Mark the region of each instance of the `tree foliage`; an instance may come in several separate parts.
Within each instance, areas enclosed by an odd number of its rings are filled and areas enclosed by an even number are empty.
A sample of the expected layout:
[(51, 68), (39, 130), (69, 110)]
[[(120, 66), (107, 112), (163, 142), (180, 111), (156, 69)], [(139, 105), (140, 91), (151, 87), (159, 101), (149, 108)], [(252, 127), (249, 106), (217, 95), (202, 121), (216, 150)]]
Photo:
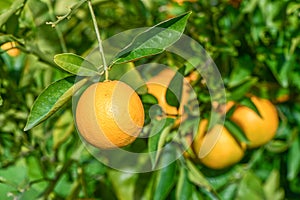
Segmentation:
[[(136, 65), (153, 62), (162, 63), (176, 68), (184, 75), (190, 75), (191, 71), (188, 65), (182, 65), (182, 60), (170, 53), (163, 51), (170, 45), (178, 40), (183, 33), (200, 43), (213, 59), (219, 69), (225, 85), (227, 100), (234, 100), (257, 111), (247, 96), (250, 93), (269, 99), (276, 105), (280, 119), (280, 124), (274, 139), (262, 147), (246, 151), (246, 155), (240, 163), (223, 170), (212, 170), (190, 157), (182, 157), (166, 167), (152, 172), (135, 174), (122, 172), (112, 169), (95, 159), (83, 145), (76, 131), (72, 114), (72, 91), (87, 82), (90, 77), (103, 75), (102, 64), (90, 62), (84, 58), (98, 45), (86, 1), (68, 0), (8, 0), (0, 2), (0, 44), (14, 41), (21, 54), (14, 57), (1, 49), (0, 58), (0, 199), (82, 199), (86, 198), (97, 199), (297, 199), (300, 194), (300, 135), (300, 60), (298, 55), (300, 51), (300, 5), (298, 1), (265, 0), (221, 1), (182, 1), (96, 0), (92, 1), (101, 35), (104, 40), (126, 30), (142, 27), (148, 27), (145, 32), (132, 39), (130, 44), (109, 63), (112, 77), (118, 78), (118, 74), (135, 67), (124, 63), (133, 61)], [(179, 133), (167, 124), (158, 134), (132, 148), (137, 151), (157, 150), (179, 134), (187, 134), (199, 122), (195, 120), (183, 129), (183, 133)], [(209, 93), (200, 77), (192, 84), (200, 104), (201, 117), (209, 117), (212, 105)], [(140, 88), (139, 93), (147, 113), (148, 106), (156, 103), (156, 99)], [(247, 141), (242, 132), (226, 119), (226, 123), (239, 141)], [(152, 155), (152, 163), (157, 164), (160, 154)], [(79, 75), (81, 79), (74, 85), (72, 74)], [(162, 27), (173, 31), (170, 38), (165, 29), (153, 29), (153, 27)], [(153, 123), (147, 126), (150, 134), (157, 124)], [(158, 37), (165, 38), (164, 43), (154, 43)], [(118, 65), (125, 66), (115, 72)], [(148, 51), (144, 51), (142, 47), (146, 46)], [(166, 99), (172, 99), (169, 93)], [(174, 119), (167, 119), (171, 124)]]

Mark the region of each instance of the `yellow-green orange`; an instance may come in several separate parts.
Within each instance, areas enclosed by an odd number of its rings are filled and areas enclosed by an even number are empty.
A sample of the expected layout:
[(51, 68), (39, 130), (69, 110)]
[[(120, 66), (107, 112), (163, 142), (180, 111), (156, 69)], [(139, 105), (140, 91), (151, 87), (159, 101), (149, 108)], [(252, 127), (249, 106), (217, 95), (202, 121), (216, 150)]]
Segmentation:
[(120, 81), (106, 81), (104, 82), (94, 83), (86, 89), (80, 97), (76, 109), (76, 123), (79, 132), (86, 141), (98, 148), (107, 149), (122, 147), (131, 144), (138, 136), (142, 129), (144, 122), (144, 109), (141, 100), (135, 91), (128, 85)]

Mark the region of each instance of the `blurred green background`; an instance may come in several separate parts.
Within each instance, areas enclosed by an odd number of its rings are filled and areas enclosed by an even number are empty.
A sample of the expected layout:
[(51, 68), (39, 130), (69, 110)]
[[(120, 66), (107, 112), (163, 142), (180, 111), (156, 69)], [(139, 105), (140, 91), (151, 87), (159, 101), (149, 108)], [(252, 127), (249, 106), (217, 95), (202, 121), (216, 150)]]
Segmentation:
[[(200, 43), (214, 60), (221, 73), (229, 99), (239, 100), (250, 91), (260, 96), (270, 99), (278, 108), (280, 123), (275, 139), (260, 148), (247, 150), (245, 158), (239, 163), (227, 169), (221, 170), (211, 170), (187, 158), (182, 158), (167, 168), (152, 172), (139, 174), (122, 173), (105, 166), (93, 157), (82, 145), (74, 125), (70, 102), (48, 120), (30, 131), (23, 131), (32, 104), (41, 91), (54, 81), (66, 76), (64, 72), (60, 71), (53, 61), (53, 56), (58, 53), (69, 52), (84, 56), (97, 45), (95, 34), (86, 2), (80, 6), (69, 19), (63, 21), (53, 28), (45, 22), (56, 21), (56, 16), (64, 15), (72, 5), (78, 5), (79, 1), (73, 0), (1, 0), (0, 5), (0, 44), (15, 40), (22, 53), (14, 58), (2, 50), (0, 56), (0, 199), (159, 199), (279, 199), (300, 199), (300, 138), (299, 134), (300, 120), (300, 2), (296, 0), (193, 0), (188, 1), (142, 0), (92, 0), (102, 38), (107, 38), (125, 30), (154, 25), (162, 21), (188, 11), (193, 11), (184, 33)], [(158, 56), (140, 60), (139, 64), (144, 62), (177, 63), (172, 56)], [(195, 91), (199, 91), (199, 98), (203, 103), (201, 112), (209, 113), (210, 103), (206, 93), (202, 94), (200, 86), (194, 85)]]

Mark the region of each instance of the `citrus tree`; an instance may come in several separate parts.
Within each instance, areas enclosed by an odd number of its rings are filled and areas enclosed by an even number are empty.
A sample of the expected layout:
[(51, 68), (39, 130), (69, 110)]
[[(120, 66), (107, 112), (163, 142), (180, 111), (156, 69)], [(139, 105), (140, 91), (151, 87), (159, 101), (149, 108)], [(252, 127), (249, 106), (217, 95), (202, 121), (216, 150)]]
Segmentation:
[(200, 1), (192, 0), (157, 1), (55, 0), (7, 0), (0, 2), (0, 43), (1, 47), (0, 76), (0, 199), (298, 199), (300, 192), (300, 138), (299, 134), (300, 116), (300, 60), (298, 56), (300, 43), (299, 28), (300, 5), (299, 1), (259, 0)]

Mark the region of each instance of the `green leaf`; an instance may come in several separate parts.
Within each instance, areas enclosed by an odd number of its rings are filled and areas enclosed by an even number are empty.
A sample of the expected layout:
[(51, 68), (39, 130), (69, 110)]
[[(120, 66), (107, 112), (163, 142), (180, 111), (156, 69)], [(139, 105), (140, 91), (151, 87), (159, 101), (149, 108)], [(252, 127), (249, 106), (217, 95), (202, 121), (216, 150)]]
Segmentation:
[(239, 185), (238, 192), (237, 190), (237, 195), (236, 199), (239, 200), (258, 200), (265, 199), (263, 188), (259, 178), (255, 176), (252, 172), (248, 171), (244, 176)]
[(174, 119), (170, 118), (163, 118), (165, 119), (157, 120), (153, 120), (153, 126), (150, 132), (150, 135), (148, 145), (148, 150), (150, 155), (151, 163), (152, 161), (153, 170), (156, 166), (157, 162), (164, 144), (165, 144), (165, 140), (171, 129), (174, 122)]
[(190, 200), (192, 195), (193, 190), (193, 186), (189, 180), (188, 177), (188, 173), (187, 169), (182, 167), (180, 170), (179, 179), (176, 188), (176, 199), (181, 200)]
[(91, 63), (83, 58), (75, 54), (69, 53), (64, 53), (62, 54), (58, 54), (54, 56), (54, 61), (59, 67), (68, 72), (75, 75), (82, 76), (94, 76), (98, 74), (99, 75), (103, 74), (103, 68), (101, 68), (101, 71), (98, 71), (96, 67)]
[(138, 177), (138, 174), (125, 172), (114, 170), (113, 169), (108, 171), (108, 177), (111, 182), (117, 197), (118, 197), (119, 200), (123, 200), (134, 199), (134, 189), (136, 181)]
[(281, 187), (280, 189), (280, 176), (279, 172), (275, 169), (273, 169), (270, 174), (263, 187), (264, 193), (266, 197), (266, 199), (279, 200), (285, 199), (284, 198), (284, 191)]
[(290, 148), (287, 155), (287, 167), (288, 171), (287, 175), (287, 179), (291, 181), (292, 180), (296, 178), (299, 174), (300, 170), (300, 154), (299, 156), (300, 148), (300, 138), (298, 135), (297, 139), (295, 139)]
[(25, 5), (25, 0), (15, 0), (9, 9), (10, 10), (8, 10), (4, 12), (0, 15), (0, 28), (8, 21), (11, 16), (12, 16), (20, 9)]
[(205, 177), (197, 168), (191, 161), (187, 160), (188, 176), (189, 180), (196, 185), (205, 189), (209, 191), (212, 191), (213, 188), (212, 187), (208, 181)]
[(256, 106), (251, 99), (252, 98), (246, 98), (242, 99), (239, 103), (240, 105), (245, 106), (249, 108), (255, 112), (257, 112), (255, 113), (261, 117), (261, 115), (259, 111)]
[(245, 142), (243, 143), (249, 144), (249, 141), (242, 130), (239, 126), (229, 119), (226, 119), (224, 125), (226, 128), (234, 137), (235, 138), (240, 142)]
[(125, 63), (113, 65), (110, 70), (109, 73), (109, 78), (112, 80), (119, 80), (127, 84), (133, 88), (138, 94), (143, 94), (147, 93), (147, 88), (145, 84), (145, 82), (138, 71), (135, 67), (134, 63), (130, 62), (129, 63)]
[(83, 79), (75, 84), (74, 85), (75, 78), (74, 80), (75, 77), (71, 76), (73, 77), (68, 77), (55, 82), (50, 85), (38, 96), (33, 105), (30, 112), (24, 131), (27, 131), (32, 128), (39, 124), (48, 118), (53, 114), (70, 99), (75, 91), (73, 89), (78, 88), (84, 84), (87, 80), (88, 79)]
[(232, 88), (230, 88), (230, 92), (228, 97), (228, 101), (229, 100), (237, 101), (244, 97), (247, 92), (248, 94), (248, 92), (253, 85), (258, 81), (258, 79), (254, 77), (255, 78), (250, 78), (246, 80), (246, 81), (239, 85)]
[(3, 104), (3, 100), (0, 94), (0, 106), (4, 105)]
[(269, 141), (266, 145), (266, 149), (270, 152), (276, 153), (280, 153), (284, 152), (288, 149), (290, 145), (289, 142), (278, 140), (273, 140)]
[(74, 130), (75, 129), (73, 121), (73, 117), (71, 112), (70, 110), (66, 110), (59, 118), (54, 125), (53, 130), (53, 149), (54, 151), (62, 144), (66, 141)]
[(166, 100), (168, 104), (177, 108), (179, 109), (182, 96), (183, 84), (183, 75), (185, 71), (186, 67), (184, 66), (178, 69), (178, 73), (175, 73), (174, 77), (171, 80), (168, 86), (166, 93)]
[(188, 17), (190, 16), (191, 12), (186, 13), (171, 19), (169, 19), (154, 26), (150, 28), (144, 32), (136, 36), (136, 38), (126, 47), (117, 54), (115, 58), (110, 65), (114, 63), (123, 63), (136, 60), (144, 57), (158, 54), (164, 51), (168, 47), (177, 41), (181, 36), (185, 28), (187, 21)]
[[(161, 157), (160, 161), (162, 165), (164, 165), (168, 164), (167, 166), (161, 169), (156, 172), (156, 178), (155, 183), (153, 188), (154, 194), (153, 199), (156, 200), (161, 200), (165, 199), (171, 190), (176, 181), (176, 162), (174, 162), (175, 158), (175, 153), (176, 155), (175, 149), (172, 145), (167, 147), (168, 148), (165, 152)], [(170, 161), (174, 161), (169, 164)]]

